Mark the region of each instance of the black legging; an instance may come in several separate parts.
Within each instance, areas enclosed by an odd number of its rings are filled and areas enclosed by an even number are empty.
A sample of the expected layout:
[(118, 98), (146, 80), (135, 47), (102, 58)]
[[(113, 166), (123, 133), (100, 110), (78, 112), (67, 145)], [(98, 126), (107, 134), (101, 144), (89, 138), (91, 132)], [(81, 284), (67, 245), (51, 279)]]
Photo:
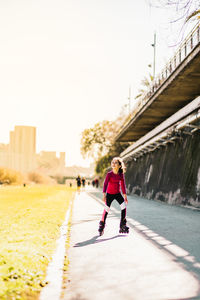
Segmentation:
[(114, 199), (116, 199), (119, 204), (121, 207), (121, 221), (125, 219), (126, 217), (126, 208), (123, 196), (122, 197), (121, 193), (115, 194), (108, 194), (107, 192), (106, 197), (106, 201), (104, 211), (102, 217), (102, 221), (105, 222), (111, 205)]

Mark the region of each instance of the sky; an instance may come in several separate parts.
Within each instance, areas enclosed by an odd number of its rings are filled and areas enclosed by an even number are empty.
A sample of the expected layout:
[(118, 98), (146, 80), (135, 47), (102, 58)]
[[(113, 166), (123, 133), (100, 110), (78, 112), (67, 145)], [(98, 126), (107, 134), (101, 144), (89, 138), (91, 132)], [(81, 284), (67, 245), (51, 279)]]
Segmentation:
[(49, 151), (66, 152), (66, 166), (76, 165), (88, 166), (91, 160), (83, 160), (80, 151), (80, 143), (81, 133), (84, 129), (93, 127), (95, 123), (104, 120), (114, 120), (119, 114), (122, 106), (128, 103), (129, 88), (131, 85), (131, 107), (134, 103), (134, 99), (141, 85), (141, 80), (152, 70), (147, 66), (153, 63), (153, 49), (152, 45), (155, 31), (156, 31), (156, 73), (159, 73), (176, 48), (171, 46), (173, 33), (169, 23), (170, 18), (169, 13), (165, 10), (150, 7), (147, 0), (0, 0), (0, 100), (1, 104), (0, 113), (0, 143), (9, 143), (9, 132), (14, 129), (14, 125), (27, 125), (37, 127), (37, 154), (41, 151)]

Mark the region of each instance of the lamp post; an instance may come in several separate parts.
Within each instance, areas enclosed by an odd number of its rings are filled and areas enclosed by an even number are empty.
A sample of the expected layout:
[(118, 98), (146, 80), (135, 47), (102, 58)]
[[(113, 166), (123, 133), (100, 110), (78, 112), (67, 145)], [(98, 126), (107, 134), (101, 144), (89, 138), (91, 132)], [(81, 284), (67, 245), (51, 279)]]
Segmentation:
[(154, 52), (153, 65), (153, 77), (155, 80), (155, 67), (156, 53), (156, 31), (154, 34), (154, 43), (150, 45), (154, 48)]
[(129, 98), (128, 96), (129, 104), (129, 115), (131, 111), (131, 102), (130, 104), (131, 100), (131, 86), (129, 86)]

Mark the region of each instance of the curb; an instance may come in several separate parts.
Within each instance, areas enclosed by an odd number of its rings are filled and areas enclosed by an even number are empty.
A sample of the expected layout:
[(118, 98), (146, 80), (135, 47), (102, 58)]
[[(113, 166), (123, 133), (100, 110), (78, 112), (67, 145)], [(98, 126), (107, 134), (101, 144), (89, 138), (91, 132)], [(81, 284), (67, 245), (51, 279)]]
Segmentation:
[(60, 236), (59, 238), (56, 242), (57, 246), (55, 251), (52, 257), (52, 259), (47, 268), (47, 274), (45, 280), (45, 281), (49, 283), (42, 289), (40, 295), (39, 300), (59, 300), (61, 295), (62, 289), (63, 275), (63, 271), (65, 256), (65, 245), (67, 237), (68, 228), (68, 224), (72, 208), (72, 202), (73, 200), (70, 201), (69, 207), (66, 213), (65, 219), (63, 223), (60, 228)]

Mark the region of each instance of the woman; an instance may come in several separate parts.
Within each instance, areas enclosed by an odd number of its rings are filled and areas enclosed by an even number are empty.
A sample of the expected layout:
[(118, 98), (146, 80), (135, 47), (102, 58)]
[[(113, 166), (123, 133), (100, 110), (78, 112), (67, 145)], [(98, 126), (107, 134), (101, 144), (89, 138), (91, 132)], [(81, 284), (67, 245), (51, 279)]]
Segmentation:
[[(111, 165), (112, 171), (108, 172), (105, 179), (103, 189), (103, 200), (105, 203), (105, 207), (103, 213), (102, 218), (99, 224), (99, 234), (101, 235), (103, 234), (106, 220), (111, 204), (114, 199), (118, 200), (116, 201), (120, 204), (121, 210), (121, 215), (120, 228), (119, 233), (129, 233), (129, 227), (126, 226), (126, 206), (128, 203), (126, 192), (126, 189), (124, 175), (124, 165), (122, 161), (119, 157), (116, 157), (112, 159)], [(120, 191), (120, 186), (123, 194), (123, 197)]]

